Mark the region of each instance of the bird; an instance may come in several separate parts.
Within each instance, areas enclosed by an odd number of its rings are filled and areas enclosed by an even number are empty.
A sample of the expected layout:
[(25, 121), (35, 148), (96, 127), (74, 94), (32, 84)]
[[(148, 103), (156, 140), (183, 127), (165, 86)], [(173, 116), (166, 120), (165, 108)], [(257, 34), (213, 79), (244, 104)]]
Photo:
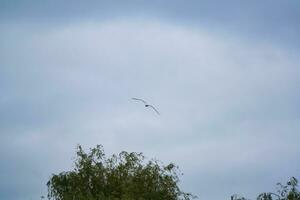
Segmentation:
[(140, 101), (145, 104), (143, 105), (146, 107), (151, 107), (159, 116), (160, 114), (154, 106), (147, 103), (145, 100), (137, 98), (132, 98), (132, 100)]

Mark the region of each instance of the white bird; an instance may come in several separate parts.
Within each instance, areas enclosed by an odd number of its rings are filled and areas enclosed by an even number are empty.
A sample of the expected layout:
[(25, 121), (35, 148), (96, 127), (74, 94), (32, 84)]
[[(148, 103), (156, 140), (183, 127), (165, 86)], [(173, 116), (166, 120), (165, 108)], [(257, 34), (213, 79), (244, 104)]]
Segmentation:
[(132, 98), (132, 100), (142, 101), (140, 102), (144, 103), (145, 107), (151, 107), (159, 116), (160, 114), (154, 106), (147, 103), (145, 100), (137, 98)]

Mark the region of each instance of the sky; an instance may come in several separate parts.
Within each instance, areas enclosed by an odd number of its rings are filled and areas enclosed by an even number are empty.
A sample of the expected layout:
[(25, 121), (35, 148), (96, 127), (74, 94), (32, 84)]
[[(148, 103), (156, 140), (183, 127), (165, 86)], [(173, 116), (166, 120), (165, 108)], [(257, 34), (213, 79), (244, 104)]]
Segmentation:
[[(300, 39), (300, 2), (296, 0), (234, 1), (182, 0), (148, 1), (139, 0), (119, 1), (67, 1), (49, 0), (42, 1), (0, 0), (0, 9), (0, 199), (13, 200), (34, 200), (47, 195), (46, 183), (51, 175), (72, 169), (76, 147), (79, 143), (87, 150), (101, 143), (108, 155), (122, 151), (143, 152), (146, 157), (159, 159), (164, 163), (175, 162), (183, 173), (180, 185), (184, 191), (193, 193), (201, 199), (217, 200), (228, 199), (235, 193), (254, 199), (261, 192), (276, 191), (276, 182), (285, 182), (292, 176), (300, 178), (299, 138), (300, 122)], [(132, 99), (132, 97), (143, 98), (160, 110), (161, 116)]]

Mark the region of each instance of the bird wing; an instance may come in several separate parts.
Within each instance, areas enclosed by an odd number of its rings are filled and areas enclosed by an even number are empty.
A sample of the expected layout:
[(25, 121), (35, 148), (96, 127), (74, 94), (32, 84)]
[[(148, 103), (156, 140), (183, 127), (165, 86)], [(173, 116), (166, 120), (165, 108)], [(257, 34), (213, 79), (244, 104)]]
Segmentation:
[(145, 104), (147, 104), (147, 102), (142, 99), (134, 98), (131, 99), (135, 100), (140, 101), (144, 103)]
[(150, 105), (147, 106), (151, 107), (159, 116), (160, 114), (156, 109), (154, 106)]

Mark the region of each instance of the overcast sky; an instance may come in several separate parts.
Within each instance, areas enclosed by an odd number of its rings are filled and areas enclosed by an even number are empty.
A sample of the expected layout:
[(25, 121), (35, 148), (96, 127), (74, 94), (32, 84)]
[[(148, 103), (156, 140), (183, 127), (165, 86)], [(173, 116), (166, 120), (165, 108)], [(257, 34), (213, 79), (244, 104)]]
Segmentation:
[[(124, 150), (142, 152), (149, 158), (157, 158), (165, 163), (172, 162), (178, 164), (184, 174), (181, 184), (184, 191), (193, 193), (201, 199), (213, 200), (230, 199), (230, 195), (237, 193), (253, 199), (262, 191), (276, 191), (276, 182), (285, 182), (291, 175), (300, 178), (299, 136), (300, 130), (300, 23), (300, 1), (287, 0), (223, 1), (142, 0), (126, 1), (34, 1), (0, 0), (0, 9), (0, 199), (13, 200), (35, 200), (47, 194), (46, 183), (51, 174), (72, 169), (76, 144), (81, 144), (86, 149), (102, 144), (108, 155)], [(132, 96), (142, 98), (154, 104), (161, 113), (160, 117), (138, 102), (131, 101)]]

